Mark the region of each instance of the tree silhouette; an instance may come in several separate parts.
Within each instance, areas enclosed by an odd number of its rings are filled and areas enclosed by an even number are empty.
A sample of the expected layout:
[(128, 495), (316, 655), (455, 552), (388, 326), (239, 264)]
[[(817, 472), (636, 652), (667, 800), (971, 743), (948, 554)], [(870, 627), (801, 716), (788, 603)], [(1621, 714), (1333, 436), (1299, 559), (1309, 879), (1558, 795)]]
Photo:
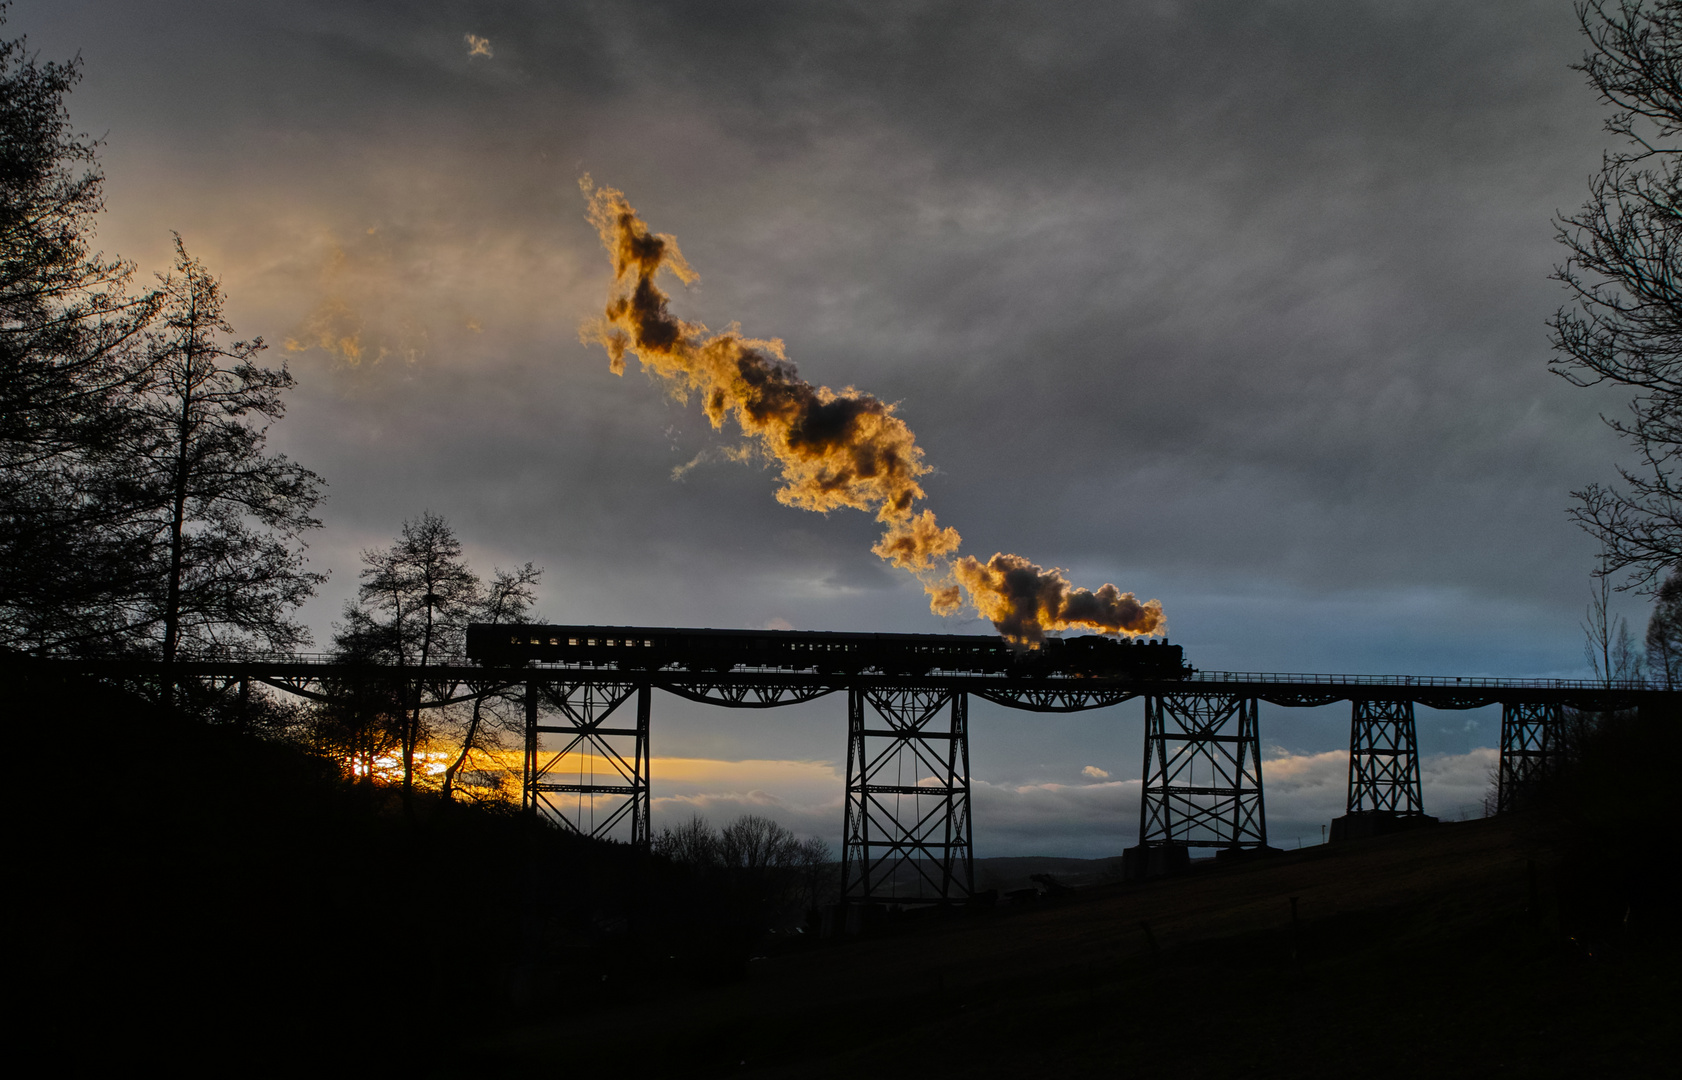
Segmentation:
[[(398, 720), (398, 740), (402, 757), (404, 798), (408, 799), (413, 792), (415, 754), (430, 733), (423, 717), (428, 687), (427, 669), (439, 656), (459, 654), (465, 629), (480, 600), (480, 581), (463, 560), (461, 545), (445, 518), (426, 510), (420, 519), (405, 521), (394, 544), (390, 548), (364, 550), (357, 601), (347, 604), (334, 643), (341, 655), (353, 653), (360, 659), (395, 666), (404, 691), (403, 710)], [(439, 687), (433, 687), (433, 701), (440, 699)]]
[[(457, 779), (468, 758), (475, 750), (484, 751), (499, 748), (501, 734), (524, 730), (523, 698), (520, 691), (499, 690), (475, 696), (468, 719), (462, 732), (459, 753), (444, 772), (441, 795), (447, 802), (453, 798)], [(535, 598), (534, 587), (542, 571), (528, 563), (513, 572), (497, 569), (475, 604), (470, 616), (473, 622), (488, 624), (521, 624), (533, 621), (530, 610)]]
[(1612, 615), (1610, 611), (1610, 587), (1606, 574), (1600, 574), (1595, 577), (1591, 590), (1591, 597), (1582, 626), (1585, 635), (1584, 653), (1591, 666), (1595, 681), (1607, 687), (1641, 680), (1642, 655), (1624, 617)]
[(322, 478), (285, 457), (264, 452), (268, 424), (284, 415), (283, 393), (294, 385), (290, 372), (256, 365), (263, 342), (232, 340), (219, 284), (176, 236), (174, 272), (160, 279), (163, 302), (157, 327), (147, 335), (147, 375), (141, 391), (132, 395), (128, 406), (139, 419), (131, 435), (135, 461), (143, 464), (134, 484), (152, 586), (136, 625), (150, 625), (166, 662), (181, 654), (236, 647), (287, 649), (308, 641), (308, 632), (287, 614), (311, 594), (324, 576), (305, 570), (300, 535), (320, 524), (311, 514), (321, 498)]
[(133, 265), (89, 252), (93, 220), (103, 207), (95, 142), (71, 130), (63, 100), (80, 76), (79, 63), (37, 63), (21, 38), (0, 41), (0, 645), (45, 653), (107, 651), (126, 627), (121, 603), (142, 586), (141, 544), (127, 527), (130, 507), (112, 491), (113, 479), (127, 475), (121, 453), (134, 418), (125, 408), (126, 396), (146, 371), (138, 340), (160, 303), (155, 293), (130, 293)]
[(653, 838), (651, 846), (653, 852), (676, 863), (697, 868), (715, 868), (720, 864), (719, 835), (700, 814), (695, 814), (675, 828), (669, 826), (663, 827), (659, 835)]
[[(311, 748), (337, 762), (348, 775), (371, 786), (376, 781), (380, 760), (401, 746), (399, 736), (406, 702), (401, 685), (370, 670), (360, 671), (324, 679), (325, 700), (310, 707), (304, 722), (304, 737)], [(339, 661), (353, 666), (357, 658), (355, 645), (340, 641)]]
[(1665, 689), (1682, 689), (1682, 569), (1668, 575), (1657, 592), (1655, 608), (1648, 625), (1645, 637), (1646, 654), (1650, 680)]
[(1578, 66), (1613, 112), (1604, 127), (1622, 140), (1622, 148), (1606, 153), (1582, 210), (1559, 221), (1558, 237), (1570, 255), (1555, 273), (1572, 297), (1549, 322), (1556, 356), (1549, 367), (1576, 385), (1616, 384), (1636, 391), (1626, 416), (1606, 421), (1636, 450), (1636, 464), (1620, 470), (1621, 486), (1591, 484), (1576, 493), (1572, 516), (1601, 542), (1607, 558), (1600, 572), (1627, 575), (1627, 586), (1648, 590), (1682, 561), (1682, 489), (1675, 474), (1682, 455), (1682, 214), (1682, 147), (1675, 142), (1682, 133), (1682, 2), (1623, 0), (1614, 8), (1604, 0), (1589, 0), (1576, 8), (1591, 49)]
[(219, 285), (177, 240), (175, 270), (150, 291), (131, 293), (132, 265), (88, 251), (94, 218), (102, 208), (94, 142), (73, 133), (62, 101), (79, 76), (79, 64), (37, 64), (21, 39), (0, 42), (0, 645), (40, 653), (161, 655), (165, 660), (218, 648), (290, 648), (308, 638), (289, 613), (322, 578), (304, 570), (299, 535), (318, 524), (310, 515), (320, 498), (321, 477), (264, 449), (267, 424), (278, 418), (291, 375), (255, 364), (262, 341), (230, 342)]
[(827, 843), (817, 838), (802, 840), (783, 825), (762, 816), (745, 813), (716, 831), (698, 814), (676, 827), (665, 826), (652, 842), (653, 853), (689, 870), (711, 888), (722, 890), (726, 900), (753, 920), (767, 926), (785, 919), (790, 912), (801, 907), (815, 908), (830, 889), (834, 857)]

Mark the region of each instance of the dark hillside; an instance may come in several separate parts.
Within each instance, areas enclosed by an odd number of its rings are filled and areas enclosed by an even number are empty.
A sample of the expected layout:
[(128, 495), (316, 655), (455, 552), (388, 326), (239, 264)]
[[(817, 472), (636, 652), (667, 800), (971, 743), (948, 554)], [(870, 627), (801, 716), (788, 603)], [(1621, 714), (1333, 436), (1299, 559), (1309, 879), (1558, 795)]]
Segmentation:
[[(1674, 1013), (1676, 944), (1672, 926), (1629, 923), (1601, 947), (1587, 947), (1560, 932), (1558, 857), (1529, 838), (1521, 822), (1488, 820), (1199, 870), (1180, 879), (1093, 888), (1064, 903), (916, 926), (879, 938), (755, 962), (746, 981), (707, 993), (649, 987), (637, 1001), (572, 1022), (557, 1020), (486, 1044), (479, 1059), (531, 1063), (562, 1054), (581, 1067), (607, 1067), (616, 1049), (634, 1041), (651, 1069), (682, 1063), (687, 1075), (856, 1076), (888, 1069), (933, 1075), (1122, 1075), (1191, 1077), (1514, 1076), (1655, 1075), (1669, 1069), (1678, 1031)], [(1538, 884), (1532, 912), (1532, 867)]]
[[(634, 1038), (651, 1068), (681, 1064), (690, 1075), (853, 1076), (886, 1068), (937, 1075), (1117, 1075), (1189, 1077), (1642, 1076), (1669, 1073), (1681, 1033), (1676, 1016), (1678, 946), (1676, 894), (1667, 863), (1675, 786), (1664, 775), (1676, 758), (1680, 717), (1649, 711), (1588, 721), (1528, 812), (1233, 863), (1206, 861), (1181, 878), (1138, 884), (1102, 883), (1063, 898), (948, 919), (903, 918), (884, 924), (878, 937), (757, 961), (745, 981), (702, 995), (678, 986), (647, 986), (639, 998), (573, 1023), (559, 1019), (484, 1044), (481, 1057), (515, 1068), (569, 1048), (569, 1061), (605, 1067), (613, 1049)], [(1034, 865), (989, 867), (1000, 878)]]
[(303, 1059), (386, 1065), (430, 1060), (436, 1047), (500, 1023), (531, 986), (538, 961), (558, 971), (573, 963), (594, 971), (593, 954), (641, 912), (640, 897), (661, 893), (660, 867), (622, 847), (589, 843), (527, 824), (513, 812), (419, 800), (411, 817), (391, 790), (343, 782), (331, 763), (291, 746), (169, 715), (129, 695), (92, 684), (36, 685), (22, 696), (17, 716), (43, 729), (53, 758), (75, 782), (35, 794), (25, 844), (24, 892), (31, 930), (23, 954), (41, 975), (44, 1017), (63, 1056), (90, 1061), (160, 1057), (244, 1067)]
[[(177, 1071), (296, 1071), (505, 1075), (555, 1068), (628, 1074), (850, 1076), (886, 1070), (981, 1076), (1034, 1074), (1223, 1077), (1661, 1075), (1677, 1043), (1675, 894), (1661, 870), (1663, 829), (1646, 819), (1659, 788), (1625, 800), (1617, 777), (1644, 778), (1676, 734), (1653, 717), (1603, 729), (1541, 807), (1522, 814), (1234, 863), (1203, 862), (1182, 878), (1139, 884), (1102, 882), (1042, 901), (945, 918), (904, 916), (879, 921), (868, 939), (769, 938), (739, 894), (622, 847), (585, 843), (503, 812), (419, 800), (409, 815), (391, 791), (343, 782), (328, 763), (296, 747), (164, 713), (127, 694), (90, 684), (32, 683), (24, 672), (12, 715), (17, 732), (43, 731), (54, 782), (29, 788), (17, 889), (23, 896), (17, 982), (33, 989), (27, 1032), (65, 1066), (166, 1061)], [(1034, 873), (1100, 879), (1104, 865), (1023, 860), (982, 865), (1001, 884)]]

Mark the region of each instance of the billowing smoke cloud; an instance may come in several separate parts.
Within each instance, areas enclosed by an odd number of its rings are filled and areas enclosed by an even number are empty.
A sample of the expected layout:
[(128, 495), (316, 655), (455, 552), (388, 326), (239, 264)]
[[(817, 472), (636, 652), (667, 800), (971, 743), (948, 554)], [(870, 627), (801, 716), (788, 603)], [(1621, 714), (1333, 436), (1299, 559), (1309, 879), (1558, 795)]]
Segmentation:
[(670, 236), (651, 234), (618, 190), (603, 188), (592, 193), (589, 215), (613, 257), (617, 288), (602, 320), (586, 328), (586, 336), (606, 346), (614, 373), (623, 373), (625, 352), (634, 351), (644, 366), (668, 381), (681, 399), (698, 393), (709, 421), (718, 429), (732, 419), (781, 470), (783, 484), (776, 496), (785, 504), (817, 511), (851, 508), (873, 513), (887, 528), (875, 551), (896, 565), (921, 573), (933, 571), (960, 543), (956, 530), (939, 527), (930, 511), (916, 512), (915, 504), (925, 494), (917, 480), (930, 471), (911, 432), (889, 403), (851, 388), (839, 392), (804, 381), (784, 355), (781, 341), (746, 339), (735, 326), (713, 336), (704, 325), (686, 322), (668, 314), (668, 297), (653, 281), (662, 268), (687, 283), (697, 279)]
[(991, 620), (1001, 633), (1013, 640), (1038, 640), (1044, 631), (1083, 628), (1130, 635), (1146, 635), (1160, 632), (1165, 624), (1161, 603), (1155, 599), (1142, 603), (1131, 593), (1123, 593), (1113, 584), (1104, 584), (1096, 592), (1072, 586), (1056, 568), (1044, 569), (1019, 555), (996, 553), (986, 564), (968, 555), (957, 559), (952, 570), (958, 582), (969, 595), (979, 614)]
[(837, 391), (805, 381), (786, 357), (782, 341), (746, 338), (735, 325), (719, 333), (669, 314), (669, 297), (654, 281), (662, 269), (686, 284), (698, 279), (670, 235), (651, 233), (620, 190), (593, 187), (587, 176), (580, 183), (589, 200), (589, 215), (613, 261), (615, 285), (603, 318), (585, 325), (582, 338), (605, 346), (613, 372), (623, 374), (626, 352), (635, 353), (644, 368), (663, 378), (680, 401), (699, 394), (706, 417), (718, 429), (730, 419), (782, 471), (778, 501), (817, 512), (847, 507), (872, 513), (885, 529), (873, 552), (920, 577), (935, 612), (948, 615), (963, 607), (963, 596), (1003, 634), (1015, 642), (1038, 643), (1047, 631), (1082, 628), (1129, 635), (1160, 633), (1165, 627), (1159, 602), (1142, 603), (1108, 583), (1095, 592), (1072, 587), (1056, 568), (1044, 570), (1021, 556), (998, 554), (984, 564), (971, 557), (954, 558), (962, 539), (954, 528), (940, 526), (931, 510), (916, 507), (925, 494), (918, 480), (930, 471), (912, 433), (891, 404), (850, 387)]

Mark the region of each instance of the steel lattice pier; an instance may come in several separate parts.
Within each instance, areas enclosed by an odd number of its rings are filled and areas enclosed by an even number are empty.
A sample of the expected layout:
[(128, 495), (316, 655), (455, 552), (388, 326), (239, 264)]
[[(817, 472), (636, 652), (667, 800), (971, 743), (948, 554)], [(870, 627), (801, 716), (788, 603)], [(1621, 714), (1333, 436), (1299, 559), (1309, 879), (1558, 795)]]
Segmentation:
[(491, 696), (523, 693), (526, 713), (522, 800), (527, 811), (581, 834), (647, 845), (651, 838), (650, 733), (653, 690), (722, 707), (768, 709), (845, 691), (848, 702), (847, 785), (842, 857), (848, 899), (957, 901), (974, 894), (967, 705), (972, 694), (1010, 709), (1054, 714), (1104, 708), (1143, 696), (1147, 718), (1138, 852), (1184, 853), (1192, 845), (1228, 850), (1261, 849), (1267, 844), (1258, 731), (1258, 701), (1291, 708), (1353, 701), (1348, 814), (1333, 824), (1333, 838), (1371, 831), (1377, 820), (1424, 823), (1413, 704), (1444, 710), (1504, 706), (1498, 804), (1505, 811), (1557, 751), (1562, 710), (1676, 709), (1682, 693), (1633, 682), (1609, 685), (1579, 680), (1404, 677), (1203, 672), (1185, 678), (1026, 676), (968, 671), (841, 671), (745, 666), (714, 650), (662, 667), (620, 663), (474, 665), (459, 657), (421, 670), (342, 663), (330, 657), (291, 655), (182, 660), (170, 665), (144, 660), (44, 660), (14, 655), (0, 658), (0, 670), (30, 678), (98, 680), (154, 701), (190, 681), (238, 723), (255, 683), (315, 702), (342, 704), (362, 696), (405, 701), (422, 683), (430, 693), (422, 708), (446, 708)]
[(1347, 813), (1382, 812), (1401, 814), (1423, 814), (1423, 803), (1413, 702), (1407, 701), (1361, 700), (1352, 705)]
[(1228, 849), (1265, 848), (1267, 841), (1258, 730), (1258, 704), (1256, 698), (1229, 694), (1165, 694), (1146, 697), (1146, 732), (1139, 834), (1141, 847), (1211, 847)]
[[(571, 681), (544, 683), (529, 681), (525, 690), (526, 732), (522, 793), (524, 808), (574, 832), (591, 837), (611, 838), (628, 826), (629, 842), (645, 846), (650, 840), (649, 733), (651, 709), (650, 683)], [(633, 727), (607, 726), (606, 721), (634, 696), (636, 700)], [(547, 703), (560, 722), (541, 723), (540, 703)], [(559, 749), (542, 744), (544, 734), (560, 735)]]
[(1497, 812), (1513, 811), (1522, 801), (1528, 786), (1545, 774), (1553, 755), (1558, 753), (1562, 711), (1556, 703), (1511, 703), (1503, 706), (1500, 755), (1497, 785)]
[(842, 865), (843, 899), (852, 902), (888, 900), (945, 902), (967, 898), (974, 890), (971, 845), (967, 694), (960, 692), (918, 689), (854, 689), (848, 692), (848, 759)]
[(1331, 839), (1335, 841), (1358, 838), (1436, 823), (1437, 819), (1424, 814), (1422, 788), (1413, 701), (1408, 699), (1357, 698), (1352, 703), (1348, 792), (1345, 814), (1331, 822)]

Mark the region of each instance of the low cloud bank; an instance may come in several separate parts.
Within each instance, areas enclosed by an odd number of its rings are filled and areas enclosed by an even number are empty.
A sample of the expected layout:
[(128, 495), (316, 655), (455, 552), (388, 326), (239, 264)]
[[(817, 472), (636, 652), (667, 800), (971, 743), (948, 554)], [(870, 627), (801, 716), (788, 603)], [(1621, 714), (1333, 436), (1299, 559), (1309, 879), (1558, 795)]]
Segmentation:
[(770, 818), (802, 837), (818, 837), (831, 844), (838, 859), (843, 817), (844, 776), (833, 762), (755, 759), (736, 761), (695, 758), (656, 758), (651, 762), (653, 823), (655, 830), (675, 826), (697, 814), (718, 828), (747, 813)]

